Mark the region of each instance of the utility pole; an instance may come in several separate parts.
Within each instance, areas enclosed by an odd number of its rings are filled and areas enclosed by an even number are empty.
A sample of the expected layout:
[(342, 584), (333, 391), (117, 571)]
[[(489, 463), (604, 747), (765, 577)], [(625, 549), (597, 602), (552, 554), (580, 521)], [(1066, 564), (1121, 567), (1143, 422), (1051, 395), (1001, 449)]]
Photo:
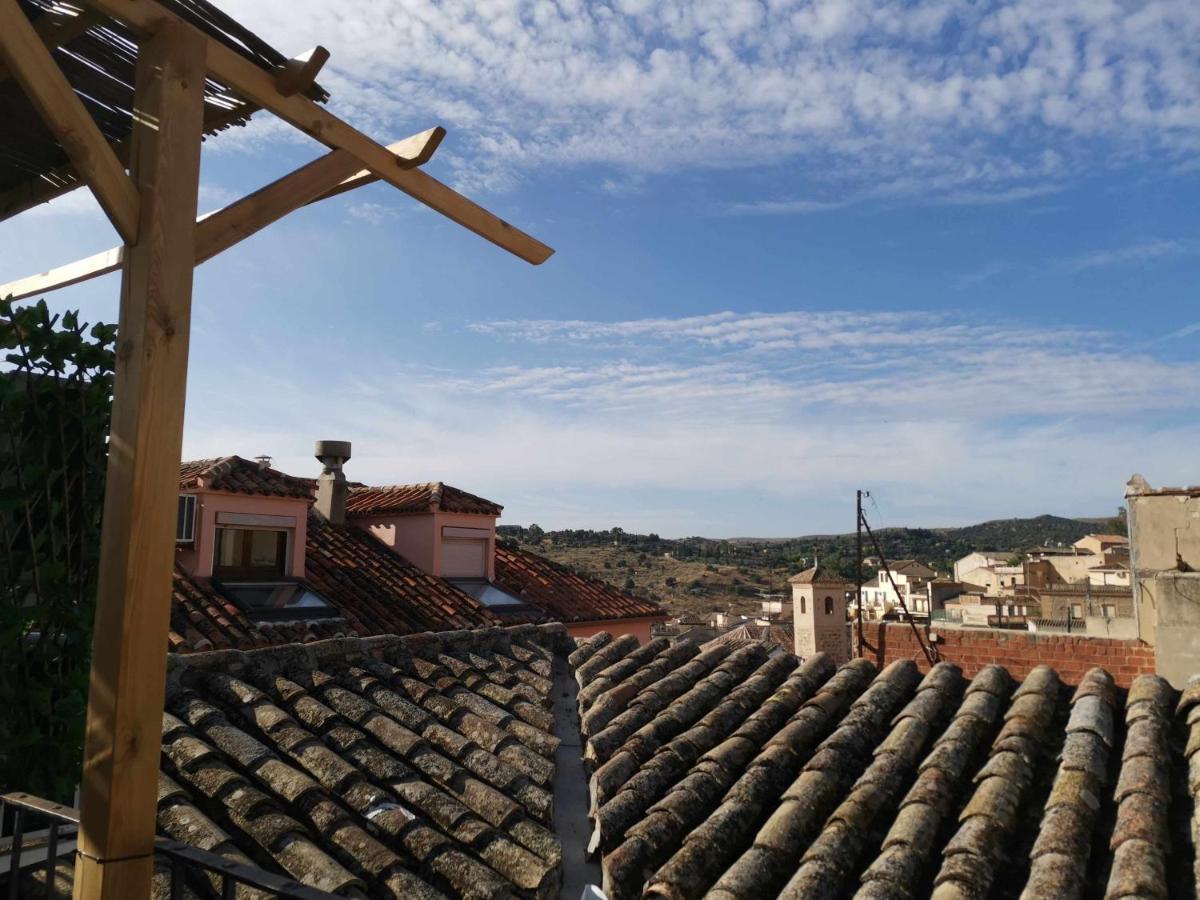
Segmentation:
[(863, 556), (862, 525), (863, 521), (862, 502), (864, 491), (860, 489), (856, 491), (856, 605), (858, 621), (857, 638), (857, 655), (862, 658), (864, 641), (863, 634), (863, 612), (862, 595), (863, 573)]

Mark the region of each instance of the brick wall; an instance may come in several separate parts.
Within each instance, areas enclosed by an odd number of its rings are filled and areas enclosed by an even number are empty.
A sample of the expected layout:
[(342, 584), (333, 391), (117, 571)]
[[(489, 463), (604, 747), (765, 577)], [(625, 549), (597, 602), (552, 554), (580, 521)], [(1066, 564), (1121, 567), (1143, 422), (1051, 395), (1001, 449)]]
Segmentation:
[[(987, 629), (943, 629), (936, 632), (940, 639), (936, 644), (940, 659), (960, 665), (966, 677), (972, 677), (984, 666), (994, 663), (1004, 666), (1014, 678), (1022, 679), (1037, 665), (1045, 664), (1055, 668), (1065, 683), (1076, 684), (1084, 673), (1096, 666), (1105, 668), (1120, 687), (1127, 687), (1137, 675), (1155, 672), (1154, 648), (1141, 641)], [(882, 662), (878, 654), (866, 651), (869, 658), (885, 665), (899, 659), (914, 659), (924, 672), (929, 665), (909, 624), (873, 623), (866, 630), (867, 639), (882, 652)], [(927, 634), (925, 626), (918, 626), (923, 636)]]

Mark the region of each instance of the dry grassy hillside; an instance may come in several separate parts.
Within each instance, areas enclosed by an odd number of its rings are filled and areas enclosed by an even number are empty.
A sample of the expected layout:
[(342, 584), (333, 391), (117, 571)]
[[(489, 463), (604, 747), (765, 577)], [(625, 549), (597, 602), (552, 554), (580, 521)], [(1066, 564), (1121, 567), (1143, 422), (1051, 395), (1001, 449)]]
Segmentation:
[(620, 589), (628, 588), (639, 595), (659, 601), (672, 615), (704, 614), (714, 609), (727, 609), (738, 614), (755, 614), (761, 609), (760, 592), (790, 594), (786, 581), (794, 573), (785, 567), (713, 564), (698, 560), (680, 560), (661, 553), (653, 554), (623, 547), (563, 547), (545, 541), (535, 544), (524, 544), (532, 550), (584, 574), (601, 579)]

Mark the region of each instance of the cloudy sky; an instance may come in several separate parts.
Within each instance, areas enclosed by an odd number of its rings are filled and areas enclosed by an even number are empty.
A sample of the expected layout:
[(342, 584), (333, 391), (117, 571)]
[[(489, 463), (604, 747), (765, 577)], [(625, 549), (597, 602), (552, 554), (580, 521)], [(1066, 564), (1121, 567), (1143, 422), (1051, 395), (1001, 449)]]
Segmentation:
[[(375, 482), (442, 479), (505, 504), (504, 522), (654, 530), (665, 535), (781, 535), (853, 529), (853, 490), (871, 489), (879, 524), (946, 525), (1021, 514), (1112, 515), (1134, 470), (1156, 484), (1200, 481), (1200, 6), (1192, 0), (906, 0), (698, 0), (692, 3), (369, 0), (227, 0), (221, 5), (289, 55), (323, 43), (333, 54), (321, 81), (332, 93), (331, 108), (386, 142), (440, 123), (450, 135), (428, 169), (558, 249), (546, 265), (531, 268), (379, 185), (306, 209), (197, 270), (185, 454), (268, 453), (294, 473), (315, 473), (310, 444), (318, 437), (353, 440), (352, 477)], [(113, 235), (86, 196), (72, 195), (0, 229), (0, 282), (108, 247)], [(322, 152), (268, 119), (206, 143), (201, 207), (213, 209)], [(110, 277), (57, 294), (54, 304), (112, 320), (118, 282)]]

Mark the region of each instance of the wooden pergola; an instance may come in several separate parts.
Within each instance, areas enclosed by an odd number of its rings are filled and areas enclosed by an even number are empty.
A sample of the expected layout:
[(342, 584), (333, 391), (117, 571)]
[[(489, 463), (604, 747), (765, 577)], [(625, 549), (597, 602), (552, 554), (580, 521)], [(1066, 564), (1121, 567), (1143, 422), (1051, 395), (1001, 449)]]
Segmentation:
[[(319, 105), (328, 98), (315, 80), (329, 54), (321, 47), (289, 60), (204, 0), (0, 0), (0, 219), (7, 219), (83, 184), (90, 189), (122, 240), (120, 247), (38, 275), (0, 284), (0, 296), (28, 297), (117, 270), (122, 272), (117, 353), (94, 641), (84, 755), (74, 897), (122, 900), (148, 896), (151, 877), (176, 504), (187, 370), (193, 267), (302, 206), (380, 179), (527, 262), (540, 265), (554, 251), (422, 171), (446, 132), (439, 126), (384, 147)], [(200, 153), (203, 137), (246, 121), (257, 110), (269, 111), (329, 148), (329, 153), (197, 222)]]

